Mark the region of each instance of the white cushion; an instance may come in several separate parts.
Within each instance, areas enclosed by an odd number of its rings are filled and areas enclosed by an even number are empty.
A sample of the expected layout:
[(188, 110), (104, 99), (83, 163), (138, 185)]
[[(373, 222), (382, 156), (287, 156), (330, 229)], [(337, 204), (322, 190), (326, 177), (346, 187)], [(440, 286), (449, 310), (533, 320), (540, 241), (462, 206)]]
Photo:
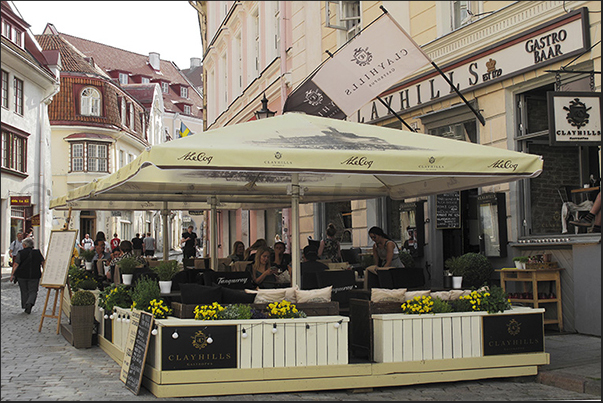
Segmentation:
[(464, 292), (465, 291), (461, 290), (454, 289), (449, 291), (450, 296), (449, 300), (458, 300), (463, 294)]
[(431, 292), (430, 290), (422, 290), (420, 291), (407, 291), (405, 294), (405, 301), (407, 301), (411, 300), (415, 297), (418, 296), (420, 297), (425, 296), (429, 296)]
[(451, 295), (450, 291), (440, 291), (436, 292), (431, 292), (431, 294), (430, 294), (433, 299), (438, 298), (439, 298), (444, 301), (447, 301), (451, 299)]
[(371, 302), (400, 302), (400, 303), (404, 302), (405, 294), (408, 290), (405, 288), (393, 289), (373, 288), (371, 290)]
[(322, 288), (318, 289), (306, 290), (295, 290), (296, 300), (297, 303), (318, 302), (331, 302), (332, 286)]
[(248, 293), (252, 293), (256, 294), (254, 301), (255, 304), (266, 303), (279, 302), (285, 299), (286, 289), (282, 288), (283, 289), (271, 289), (249, 290), (244, 291)]

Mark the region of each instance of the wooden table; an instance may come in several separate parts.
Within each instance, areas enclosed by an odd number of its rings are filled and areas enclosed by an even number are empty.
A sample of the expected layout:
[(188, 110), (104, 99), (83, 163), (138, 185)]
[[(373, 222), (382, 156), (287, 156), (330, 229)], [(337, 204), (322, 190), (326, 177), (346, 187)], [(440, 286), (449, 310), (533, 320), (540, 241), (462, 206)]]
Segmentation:
[(573, 200), (573, 202), (578, 204), (579, 202), (580, 201), (576, 200), (579, 195), (582, 199), (580, 202), (584, 201), (585, 199), (590, 200), (589, 196), (592, 194), (597, 195), (595, 194), (599, 192), (600, 188), (598, 185), (597, 187), (593, 187), (583, 188), (572, 189), (570, 192)]
[[(545, 310), (551, 310), (545, 306), (555, 303), (556, 309), (556, 314), (555, 318), (544, 318), (544, 324), (557, 324), (559, 331), (563, 331), (562, 300), (561, 295), (560, 272), (564, 268), (552, 268), (550, 269), (499, 269), (495, 271), (500, 272), (500, 282), (503, 289), (506, 293), (506, 282), (522, 282), (524, 293), (529, 291), (531, 287), (532, 298), (510, 298), (511, 302), (532, 304), (534, 308), (538, 308), (541, 304)], [(555, 292), (555, 298), (540, 299), (538, 295), (538, 282), (554, 282)]]

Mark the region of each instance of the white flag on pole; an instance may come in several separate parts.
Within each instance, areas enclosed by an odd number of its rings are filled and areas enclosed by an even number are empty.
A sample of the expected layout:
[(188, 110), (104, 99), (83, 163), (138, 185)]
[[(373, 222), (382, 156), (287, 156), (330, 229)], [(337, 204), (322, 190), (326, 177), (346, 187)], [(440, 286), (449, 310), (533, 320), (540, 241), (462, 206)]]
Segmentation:
[(368, 27), (337, 52), (334, 57), (327, 61), (312, 79), (319, 88), (348, 116), (352, 114), (386, 90), (406, 77), (423, 68), (431, 65), (431, 61), (420, 48), (389, 14), (385, 13), (381, 18)]

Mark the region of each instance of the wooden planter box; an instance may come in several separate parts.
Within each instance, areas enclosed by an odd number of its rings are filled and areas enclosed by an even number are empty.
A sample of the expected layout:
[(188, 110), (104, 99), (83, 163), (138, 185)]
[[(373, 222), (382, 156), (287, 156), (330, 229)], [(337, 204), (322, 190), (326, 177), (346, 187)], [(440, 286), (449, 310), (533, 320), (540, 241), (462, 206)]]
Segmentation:
[[(322, 316), (316, 317), (289, 319), (266, 319), (202, 321), (191, 319), (184, 320), (173, 318), (155, 321), (159, 333), (150, 340), (147, 364), (159, 371), (202, 371), (206, 369), (227, 368), (255, 368), (300, 367), (324, 365), (343, 365), (348, 363), (348, 326), (349, 318), (341, 316)], [(213, 362), (209, 359), (198, 362), (174, 362), (176, 356), (182, 357), (201, 356), (202, 351), (207, 356), (216, 356), (231, 357), (227, 362)], [(213, 338), (213, 343), (200, 347), (204, 336)], [(180, 335), (176, 340), (172, 336), (175, 331)]]
[(71, 306), (71, 328), (73, 340), (73, 346), (77, 348), (90, 348), (92, 345), (92, 337), (94, 325), (94, 305), (87, 306)]
[(414, 315), (404, 314), (373, 314), (374, 340), (374, 361), (384, 363), (482, 357), (486, 355), (511, 354), (544, 352), (544, 309), (516, 308), (492, 315), (485, 312), (458, 312), (454, 313)]

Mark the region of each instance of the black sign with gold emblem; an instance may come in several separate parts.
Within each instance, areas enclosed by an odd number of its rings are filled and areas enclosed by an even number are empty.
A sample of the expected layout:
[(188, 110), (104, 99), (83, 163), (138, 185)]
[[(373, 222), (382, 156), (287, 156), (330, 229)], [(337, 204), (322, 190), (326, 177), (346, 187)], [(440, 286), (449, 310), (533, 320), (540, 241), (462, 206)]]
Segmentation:
[[(237, 368), (237, 327), (232, 325), (223, 326), (206, 326), (184, 327), (162, 327), (162, 370), (210, 369), (223, 368)], [(174, 339), (174, 333), (178, 335)]]
[(543, 313), (533, 313), (535, 314), (507, 315), (489, 315), (483, 316), (483, 351), (485, 356), (491, 355), (514, 354), (518, 354), (544, 351), (544, 338)]

